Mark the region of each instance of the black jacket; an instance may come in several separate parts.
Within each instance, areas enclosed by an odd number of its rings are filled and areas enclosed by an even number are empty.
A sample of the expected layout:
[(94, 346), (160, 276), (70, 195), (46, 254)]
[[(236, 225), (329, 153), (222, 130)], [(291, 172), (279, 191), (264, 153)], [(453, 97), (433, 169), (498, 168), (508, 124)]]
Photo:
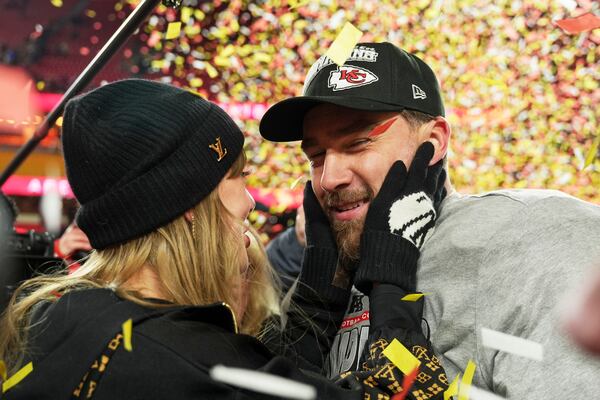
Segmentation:
[[(422, 382), (416, 381), (407, 399), (421, 398), (423, 394), (440, 399), (447, 384), (443, 371), (421, 331), (420, 324), (423, 303), (397, 301), (406, 293), (394, 285), (380, 285), (371, 292), (372, 331), (363, 368), (334, 383), (309, 370), (318, 371), (337, 324), (331, 322), (338, 314), (337, 310), (318, 309), (304, 300), (304, 311), (308, 311), (315, 325), (309, 329), (291, 314), (284, 336), (272, 335), (267, 341), (269, 346), (288, 357), (278, 356), (253, 337), (237, 334), (232, 312), (225, 304), (218, 304), (202, 307), (174, 307), (149, 309), (121, 299), (108, 289), (92, 289), (70, 292), (54, 303), (47, 303), (34, 311), (27, 360), (33, 362), (33, 371), (4, 395), (1, 399), (171, 399), (274, 399), (269, 396), (213, 381), (208, 374), (210, 367), (219, 364), (262, 371), (306, 383), (316, 388), (318, 399), (362, 399), (366, 395), (377, 399), (380, 393), (391, 395), (390, 389), (403, 385), (404, 375), (396, 368), (389, 368), (389, 361), (380, 355), (383, 348), (396, 338), (422, 361), (422, 372), (431, 379)], [(130, 318), (133, 322), (131, 353), (124, 349), (121, 324)]]
[[(288, 310), (286, 326), (280, 332), (274, 331), (261, 342), (250, 336), (238, 334), (231, 308), (223, 304), (198, 307), (164, 307), (148, 309), (121, 299), (108, 289), (89, 289), (70, 292), (55, 302), (42, 304), (33, 311), (27, 360), (33, 362), (33, 371), (4, 395), (2, 399), (164, 399), (274, 399), (269, 396), (212, 381), (208, 373), (210, 368), (218, 364), (261, 371), (303, 382), (315, 387), (318, 399), (346, 399), (379, 398), (379, 394), (390, 396), (403, 384), (404, 375), (380, 354), (385, 345), (397, 339), (422, 361), (422, 372), (432, 379), (414, 382), (414, 390), (405, 398), (443, 398), (443, 390), (448, 386), (446, 377), (421, 329), (422, 299), (416, 302), (398, 301), (407, 293), (396, 285), (382, 284), (371, 291), (371, 331), (361, 371), (351, 373), (334, 383), (321, 376), (324, 361), (343, 318), (350, 294), (349, 288), (341, 289), (331, 284), (338, 257), (329, 249), (309, 248), (304, 255), (304, 266), (293, 296), (295, 306)], [(124, 349), (121, 324), (131, 318), (133, 323), (131, 353)]]
[(288, 228), (277, 236), (266, 245), (266, 250), (269, 261), (281, 279), (283, 291), (287, 291), (291, 286), (300, 273), (302, 266), (304, 248), (299, 242), (296, 235), (295, 227), (293, 226)]
[[(317, 389), (319, 399), (362, 399), (362, 391), (342, 388), (317, 375), (303, 372), (290, 360), (274, 354), (256, 339), (246, 335), (237, 334), (232, 312), (223, 304), (200, 307), (173, 307), (157, 309), (148, 309), (120, 299), (112, 291), (105, 289), (90, 289), (72, 292), (36, 311), (30, 341), (28, 360), (33, 362), (33, 371), (22, 381), (4, 395), (4, 399), (55, 399), (86, 398), (91, 391), (93, 399), (269, 399), (273, 398), (213, 381), (208, 374), (210, 367), (219, 364), (262, 371), (310, 384)], [(125, 351), (121, 337), (121, 324), (129, 318), (133, 318), (132, 352)]]

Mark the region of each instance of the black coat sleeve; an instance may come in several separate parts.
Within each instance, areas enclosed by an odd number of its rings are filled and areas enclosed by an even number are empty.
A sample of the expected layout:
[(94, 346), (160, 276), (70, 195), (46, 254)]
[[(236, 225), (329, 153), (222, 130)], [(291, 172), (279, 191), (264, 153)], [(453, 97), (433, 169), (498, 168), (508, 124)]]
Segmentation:
[(391, 396), (403, 390), (405, 375), (383, 352), (396, 339), (420, 362), (417, 373), (406, 399), (443, 399), (448, 386), (448, 381), (440, 361), (435, 355), (429, 340), (424, 335), (421, 327), (423, 306), (423, 297), (415, 301), (401, 300), (408, 292), (394, 285), (386, 284), (374, 285), (370, 295), (371, 316), (371, 326), (368, 343), (363, 354), (364, 363), (359, 371), (343, 374), (339, 383), (348, 387), (355, 387), (362, 386), (371, 398), (377, 398), (381, 395)]
[(334, 338), (342, 322), (350, 296), (350, 288), (343, 288), (335, 287), (332, 283), (337, 265), (337, 254), (333, 249), (310, 247), (305, 250), (303, 260), (303, 268), (299, 278), (292, 288), (291, 301), (284, 315), (281, 329), (272, 329), (263, 337), (263, 341), (273, 352), (290, 358), (301, 368), (322, 374), (325, 358), (329, 352)]

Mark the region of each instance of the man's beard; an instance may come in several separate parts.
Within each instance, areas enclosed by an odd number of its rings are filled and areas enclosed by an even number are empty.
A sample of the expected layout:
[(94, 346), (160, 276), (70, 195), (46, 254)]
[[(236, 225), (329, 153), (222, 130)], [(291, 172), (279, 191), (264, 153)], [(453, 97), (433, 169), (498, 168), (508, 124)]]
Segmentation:
[[(337, 244), (341, 265), (349, 269), (351, 265), (359, 260), (360, 252), (360, 240), (364, 225), (366, 214), (361, 217), (350, 221), (343, 221), (331, 220), (331, 227)], [(325, 194), (325, 204), (329, 207), (334, 207), (337, 205), (360, 201), (368, 202), (374, 197), (372, 189), (365, 187), (355, 190), (344, 190)]]
[(340, 259), (340, 263), (345, 266), (350, 268), (350, 265), (358, 261), (360, 254), (360, 239), (364, 224), (364, 217), (350, 221), (337, 221), (332, 223), (332, 228), (338, 248)]

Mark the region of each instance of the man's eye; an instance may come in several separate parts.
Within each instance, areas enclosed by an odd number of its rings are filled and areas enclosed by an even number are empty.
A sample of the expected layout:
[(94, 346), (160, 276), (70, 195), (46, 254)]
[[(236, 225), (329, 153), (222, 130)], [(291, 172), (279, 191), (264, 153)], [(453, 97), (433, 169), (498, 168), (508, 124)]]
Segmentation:
[(308, 159), (312, 168), (317, 167), (323, 164), (324, 156), (325, 156), (325, 152), (320, 152), (310, 155), (308, 155)]
[(371, 140), (364, 138), (366, 139), (361, 139), (353, 142), (348, 146), (351, 148), (356, 148), (367, 144), (371, 142)]
[(309, 155), (308, 154), (308, 159), (311, 161), (316, 159), (321, 158), (324, 156), (325, 152), (320, 152), (316, 153), (313, 154)]

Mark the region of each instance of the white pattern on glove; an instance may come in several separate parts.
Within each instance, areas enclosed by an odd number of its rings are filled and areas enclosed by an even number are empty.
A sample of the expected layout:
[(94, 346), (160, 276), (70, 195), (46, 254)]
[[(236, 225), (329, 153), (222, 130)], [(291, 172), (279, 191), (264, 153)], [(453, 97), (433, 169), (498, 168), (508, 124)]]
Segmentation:
[(419, 249), (428, 237), (433, 233), (436, 214), (432, 201), (422, 190), (405, 196), (395, 201), (390, 208), (389, 221), (390, 232), (401, 236), (412, 243)]

